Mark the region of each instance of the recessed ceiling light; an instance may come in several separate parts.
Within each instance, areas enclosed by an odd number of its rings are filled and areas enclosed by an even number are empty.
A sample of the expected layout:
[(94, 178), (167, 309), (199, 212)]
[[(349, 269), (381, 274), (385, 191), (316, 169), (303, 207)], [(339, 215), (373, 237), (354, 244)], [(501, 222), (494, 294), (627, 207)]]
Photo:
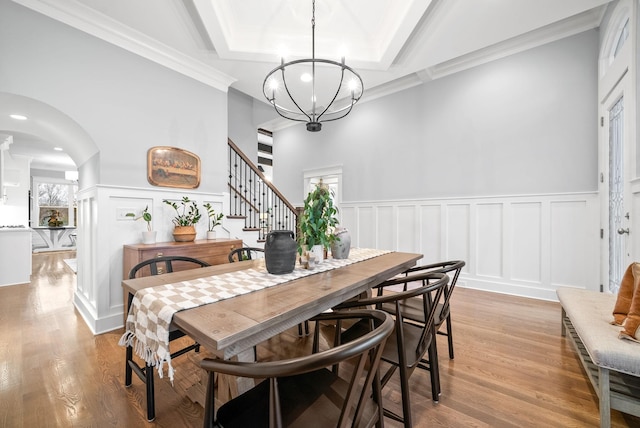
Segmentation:
[(303, 73), (301, 76), (301, 81), (306, 83), (307, 82), (311, 82), (312, 80), (312, 75), (308, 73)]
[(54, 150), (57, 151), (63, 151), (63, 149), (59, 147), (54, 147)]
[(27, 120), (27, 117), (23, 115), (17, 114), (10, 114), (9, 117), (16, 120)]

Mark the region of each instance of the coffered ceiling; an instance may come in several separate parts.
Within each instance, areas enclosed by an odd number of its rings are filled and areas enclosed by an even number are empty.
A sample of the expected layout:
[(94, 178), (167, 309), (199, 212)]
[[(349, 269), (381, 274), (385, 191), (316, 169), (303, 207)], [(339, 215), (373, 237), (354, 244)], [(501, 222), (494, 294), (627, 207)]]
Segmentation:
[[(316, 0), (316, 56), (340, 61), (340, 56), (363, 77), (365, 89), (363, 102), (505, 56), (598, 27), (609, 0)], [(261, 87), (266, 74), (279, 64), (282, 55), (288, 60), (311, 57), (311, 0), (12, 0), (18, 3), (225, 92), (229, 86), (266, 103)]]
[[(339, 60), (341, 56), (362, 75), (366, 89), (364, 98), (449, 74), (480, 63), (578, 33), (599, 26), (607, 0), (316, 0), (316, 56)], [(311, 57), (311, 0), (13, 0), (19, 3), (211, 85), (225, 89), (228, 85), (263, 101), (262, 86), (265, 75), (279, 63), (282, 53), (287, 60)]]

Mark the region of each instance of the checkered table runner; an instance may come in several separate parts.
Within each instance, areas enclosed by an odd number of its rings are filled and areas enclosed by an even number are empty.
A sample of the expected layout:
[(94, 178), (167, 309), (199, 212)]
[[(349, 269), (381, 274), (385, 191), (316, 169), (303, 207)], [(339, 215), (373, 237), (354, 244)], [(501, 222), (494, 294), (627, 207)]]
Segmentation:
[(163, 378), (163, 364), (167, 362), (169, 379), (173, 381), (174, 371), (171, 364), (169, 345), (169, 327), (174, 313), (184, 310), (226, 299), (277, 285), (310, 275), (334, 269), (381, 255), (390, 252), (383, 250), (352, 248), (348, 259), (328, 259), (311, 270), (302, 269), (297, 265), (292, 273), (281, 275), (268, 274), (263, 262), (258, 268), (244, 270), (147, 288), (139, 291), (134, 296), (125, 325), (125, 332), (118, 342), (122, 346), (132, 346), (135, 352), (151, 366), (156, 366), (160, 377)]

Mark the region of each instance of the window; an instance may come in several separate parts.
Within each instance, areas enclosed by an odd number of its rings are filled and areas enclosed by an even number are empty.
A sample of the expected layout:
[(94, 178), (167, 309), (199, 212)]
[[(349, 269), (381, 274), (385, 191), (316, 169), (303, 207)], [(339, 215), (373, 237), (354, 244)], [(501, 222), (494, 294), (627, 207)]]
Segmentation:
[(34, 179), (34, 208), (35, 218), (32, 219), (32, 226), (50, 226), (54, 227), (65, 226), (76, 226), (75, 211), (75, 195), (77, 191), (77, 185), (67, 182), (44, 178), (38, 180)]
[(268, 180), (271, 181), (273, 176), (273, 143), (272, 132), (261, 128), (258, 128), (258, 166)]
[(630, 58), (626, 58), (625, 52), (631, 53), (630, 49), (625, 48), (630, 35), (632, 21), (629, 19), (632, 13), (631, 0), (623, 0), (618, 3), (613, 10), (609, 19), (600, 30), (604, 31), (600, 46), (599, 63), (599, 72), (600, 78), (604, 77), (615, 62), (621, 62), (621, 65), (615, 68), (616, 72), (627, 68)]
[(627, 19), (624, 24), (619, 34), (615, 45), (613, 50), (613, 54), (612, 56), (614, 60), (624, 45), (626, 40), (627, 40), (629, 33), (629, 19)]

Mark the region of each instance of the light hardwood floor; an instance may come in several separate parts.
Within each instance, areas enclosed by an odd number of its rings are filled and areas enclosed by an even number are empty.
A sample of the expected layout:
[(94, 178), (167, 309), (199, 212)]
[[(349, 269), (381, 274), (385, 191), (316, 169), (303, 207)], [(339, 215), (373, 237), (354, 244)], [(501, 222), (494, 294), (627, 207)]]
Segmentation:
[[(124, 350), (116, 344), (123, 330), (93, 336), (72, 304), (75, 275), (63, 264), (63, 259), (73, 257), (72, 252), (34, 254), (32, 284), (0, 288), (0, 427), (146, 427), (198, 427), (202, 425), (203, 409), (188, 398), (182, 380), (194, 372), (194, 357), (183, 356), (175, 360), (176, 383), (173, 388), (165, 378), (156, 383), (157, 419), (151, 423), (146, 422), (143, 385), (135, 378), (132, 388), (123, 387)], [(446, 340), (439, 340), (443, 397), (437, 405), (431, 402), (428, 372), (415, 371), (411, 379), (414, 425), (420, 427), (598, 427), (597, 398), (590, 386), (569, 343), (560, 336), (560, 309), (559, 304), (458, 288), (452, 302), (456, 359), (447, 359)], [(282, 334), (259, 348), (261, 359), (272, 357), (271, 351), (296, 353), (309, 342), (292, 334)], [(640, 420), (613, 411), (613, 427), (639, 427)], [(397, 382), (385, 389), (385, 401), (390, 406), (398, 406), (400, 395)], [(386, 426), (399, 426), (387, 419)]]

